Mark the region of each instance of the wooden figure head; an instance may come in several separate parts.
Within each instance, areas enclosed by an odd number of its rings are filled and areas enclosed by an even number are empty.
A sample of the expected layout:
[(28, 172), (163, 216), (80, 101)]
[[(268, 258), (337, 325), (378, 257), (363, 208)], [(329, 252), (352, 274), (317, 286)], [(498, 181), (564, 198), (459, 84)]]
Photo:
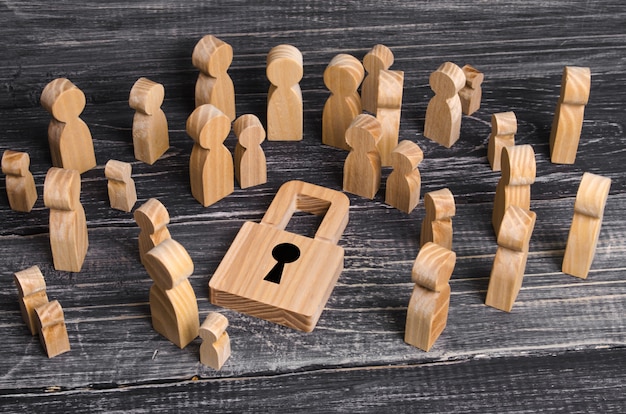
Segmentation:
[(70, 81), (65, 78), (57, 78), (46, 85), (42, 93), (40, 101), (42, 106), (57, 120), (61, 122), (67, 122), (74, 118), (78, 117), (84, 109), (86, 104), (86, 99), (84, 93)]
[(134, 109), (140, 112), (148, 115), (152, 115), (160, 109), (160, 107), (164, 100), (165, 92), (163, 85), (142, 77), (137, 80), (130, 91), (129, 100), (129, 106)]
[(588, 216), (601, 219), (603, 216), (605, 206), (609, 193), (611, 182), (610, 178), (597, 175), (591, 173), (585, 172), (582, 177), (578, 190), (574, 206), (574, 211)]
[(225, 73), (231, 64), (233, 59), (233, 50), (231, 46), (216, 37), (212, 35), (206, 35), (196, 44), (192, 53), (192, 64), (202, 72), (217, 78), (220, 74)]
[(507, 208), (503, 217), (497, 237), (497, 242), (499, 246), (518, 252), (527, 251), (529, 243), (534, 227), (536, 219), (536, 213), (513, 205)]
[(561, 102), (565, 104), (586, 105), (589, 97), (591, 77), (590, 68), (586, 67), (580, 67), (566, 66), (563, 71), (561, 90)]
[(430, 88), (439, 96), (448, 99), (453, 97), (458, 94), (459, 90), (465, 85), (466, 79), (462, 69), (452, 62), (445, 62), (435, 71), (431, 73), (429, 80)]
[(291, 86), (296, 84), (303, 78), (303, 58), (301, 53), (295, 46), (284, 44), (272, 48), (268, 54), (267, 59), (267, 63), (266, 74), (269, 81), (276, 86)]
[(502, 148), (502, 152), (501, 167), (503, 184), (510, 185), (529, 185), (535, 182), (536, 174), (536, 169), (535, 154), (531, 145), (517, 145)]
[(241, 116), (234, 122), (233, 127), (234, 132), (238, 139), (239, 144), (246, 148), (249, 148), (262, 143), (265, 139), (266, 133), (258, 117), (252, 114), (246, 114)]
[(147, 233), (152, 234), (166, 226), (170, 222), (170, 217), (168, 212), (164, 205), (160, 201), (155, 198), (151, 198), (134, 211), (134, 219), (142, 231), (146, 231)]
[(375, 73), (380, 70), (384, 70), (388, 69), (393, 64), (394, 60), (394, 56), (391, 50), (386, 46), (381, 44), (377, 44), (364, 56), (363, 61), (363, 65), (368, 73)]
[(447, 285), (455, 266), (456, 260), (456, 254), (452, 251), (432, 242), (427, 242), (421, 248), (415, 260), (412, 271), (412, 280), (415, 284), (436, 292), (440, 291)]
[(337, 54), (330, 62), (324, 72), (324, 82), (327, 88), (333, 93), (341, 95), (347, 95), (355, 93), (358, 87), (361, 83), (364, 77), (364, 70), (363, 66), (359, 60), (352, 56), (347, 54)]
[(45, 206), (51, 209), (72, 211), (76, 209), (76, 207), (80, 202), (80, 191), (81, 187), (80, 174), (75, 170), (53, 167), (48, 170), (44, 183), (44, 202)]
[(517, 130), (517, 119), (515, 113), (511, 111), (505, 112), (492, 114), (491, 122), (492, 130), (492, 135), (512, 135), (516, 134)]
[(22, 177), (26, 176), (29, 172), (30, 160), (29, 154), (25, 152), (21, 152), (9, 150), (5, 150), (3, 154), (1, 164), (2, 172), (7, 175), (13, 175)]
[(145, 259), (145, 266), (146, 270), (156, 285), (163, 290), (168, 290), (173, 288), (186, 279), (193, 273), (194, 267), (193, 261), (183, 246), (179, 243), (172, 239), (166, 239), (147, 253)]
[(230, 132), (231, 122), (229, 118), (221, 111), (216, 107), (210, 104), (205, 104), (196, 108), (188, 118), (186, 124), (186, 130), (190, 137), (198, 144), (202, 147), (207, 149), (216, 148), (224, 142)]
[(417, 168), (418, 164), (423, 160), (423, 152), (417, 144), (409, 140), (402, 140), (391, 153), (391, 163), (395, 171), (405, 174), (405, 175), (410, 173)]
[(353, 148), (361, 148), (370, 151), (375, 149), (377, 144), (381, 137), (382, 133), (382, 128), (380, 123), (374, 116), (367, 114), (359, 114), (352, 122), (346, 131), (345, 139), (348, 145)]

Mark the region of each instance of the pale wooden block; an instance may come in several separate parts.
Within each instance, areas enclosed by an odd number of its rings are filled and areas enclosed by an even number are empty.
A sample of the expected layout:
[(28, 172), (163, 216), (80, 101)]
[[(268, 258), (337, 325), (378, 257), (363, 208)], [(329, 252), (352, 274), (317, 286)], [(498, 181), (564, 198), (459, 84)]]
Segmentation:
[(138, 237), (138, 241), (141, 263), (145, 265), (145, 254), (163, 241), (171, 238), (167, 225), (170, 221), (169, 213), (163, 204), (155, 198), (151, 198), (134, 211), (134, 218), (140, 229), (140, 233)]
[(63, 309), (57, 300), (46, 303), (36, 308), (35, 313), (37, 328), (41, 343), (49, 358), (52, 358), (63, 353), (70, 351), (70, 346), (69, 339), (65, 323)]
[(38, 333), (37, 328), (35, 310), (38, 307), (48, 302), (48, 298), (46, 292), (46, 285), (45, 280), (38, 266), (33, 266), (18, 272), (14, 273), (14, 280), (15, 284), (18, 289), (18, 299), (23, 320), (33, 336)]
[(267, 113), (267, 139), (271, 141), (295, 141), (302, 140), (303, 132), (303, 110), (302, 95), (299, 83), (303, 76), (303, 60), (301, 52), (295, 46), (282, 44), (272, 48), (268, 54), (267, 61), (266, 75), (271, 84), (268, 92)]
[(38, 197), (33, 175), (29, 170), (30, 160), (28, 153), (9, 150), (5, 150), (3, 154), (1, 163), (2, 171), (6, 176), (6, 191), (10, 206), (12, 210), (20, 212), (30, 212), (32, 209)]
[(377, 145), (381, 156), (382, 166), (392, 166), (391, 153), (398, 145), (404, 77), (404, 71), (399, 71), (381, 70), (379, 73), (379, 84), (378, 99), (376, 117), (381, 124), (382, 130), (381, 138)]
[(428, 242), (422, 246), (414, 262), (412, 270), (412, 281), (416, 284), (433, 291), (439, 292), (447, 286), (455, 266), (456, 260), (456, 254), (448, 249), (432, 242)]
[(361, 114), (356, 117), (347, 130), (345, 140), (351, 149), (344, 162), (343, 190), (366, 198), (373, 199), (380, 186), (381, 180), (381, 161), (377, 145), (381, 137), (382, 130), (379, 121), (371, 115), (367, 114)]
[(200, 360), (202, 364), (207, 365), (216, 370), (220, 370), (226, 360), (230, 357), (231, 353), (230, 339), (226, 329), (228, 326), (228, 319), (223, 315), (216, 312), (210, 312), (200, 327), (199, 334), (203, 341), (200, 347)]
[(266, 137), (266, 133), (259, 119), (255, 115), (249, 114), (239, 116), (233, 125), (234, 132), (238, 139), (235, 149), (234, 160), (234, 170), (235, 176), (239, 184), (242, 189), (259, 185), (267, 182), (267, 175), (266, 158), (261, 145)]
[(455, 201), (452, 193), (449, 189), (445, 188), (439, 190), (426, 193), (424, 197), (425, 213), (421, 228), (420, 239), (420, 247), (429, 242), (433, 242), (452, 251), (452, 237), (453, 233), (452, 224), (452, 218), (455, 214)]
[(501, 160), (502, 148), (515, 145), (515, 134), (517, 131), (517, 120), (514, 112), (504, 112), (502, 113), (492, 114), (491, 121), (492, 131), (489, 138), (488, 145), (488, 160), (493, 171), (501, 171)]
[(461, 102), (462, 112), (467, 115), (471, 115), (479, 109), (480, 107), (482, 96), (482, 90), (481, 85), (484, 80), (484, 74), (470, 65), (465, 65), (461, 68), (466, 78), (465, 86), (459, 91), (459, 95)]
[(420, 196), (421, 178), (418, 168), (418, 164), (423, 160), (423, 152), (416, 143), (408, 140), (402, 140), (391, 153), (391, 164), (393, 169), (386, 182), (386, 186), (385, 203), (398, 209), (408, 214), (418, 205)]
[(450, 287), (448, 284), (438, 292), (432, 291), (419, 285), (415, 285), (408, 305), (404, 339), (406, 343), (419, 348), (425, 351), (429, 351), (443, 331), (447, 323), (450, 297)]
[(134, 154), (136, 159), (151, 165), (159, 159), (169, 148), (169, 136), (167, 119), (161, 107), (165, 96), (165, 91), (163, 85), (142, 77), (137, 80), (130, 91), (129, 100), (129, 106), (136, 110), (133, 119), (132, 131)]
[(377, 113), (379, 82), (379, 74), (381, 70), (386, 70), (390, 68), (394, 60), (394, 56), (391, 50), (383, 44), (377, 44), (363, 57), (363, 65), (367, 73), (361, 89), (361, 97), (363, 109), (373, 114)]
[(130, 212), (137, 201), (137, 197), (135, 183), (131, 177), (132, 171), (132, 167), (130, 163), (123, 162), (115, 160), (109, 160), (105, 166), (105, 175), (108, 180), (107, 187), (111, 208), (121, 210), (126, 212)]

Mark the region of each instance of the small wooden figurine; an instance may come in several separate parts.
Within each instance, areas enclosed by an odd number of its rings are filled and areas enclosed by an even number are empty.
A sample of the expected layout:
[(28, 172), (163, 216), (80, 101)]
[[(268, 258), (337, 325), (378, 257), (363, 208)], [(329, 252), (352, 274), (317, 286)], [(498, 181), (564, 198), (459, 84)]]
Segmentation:
[(381, 70), (379, 73), (379, 87), (376, 117), (380, 122), (382, 129), (382, 134), (378, 146), (381, 157), (382, 166), (392, 166), (391, 152), (395, 149), (398, 144), (403, 90), (404, 72), (400, 71)]
[(205, 104), (196, 108), (187, 120), (186, 127), (187, 133), (194, 141), (190, 159), (190, 177), (192, 196), (205, 207), (215, 203), (230, 194), (234, 191), (234, 168), (232, 155), (224, 143), (230, 131), (231, 125), (229, 118), (213, 105)]
[(550, 150), (552, 163), (565, 164), (574, 164), (582, 128), (585, 106), (589, 99), (591, 76), (590, 67), (576, 67), (566, 66), (563, 72), (560, 95), (555, 111), (550, 137)]
[(504, 147), (502, 151), (501, 162), (502, 176), (497, 184), (492, 217), (492, 224), (496, 235), (499, 233), (501, 222), (507, 208), (512, 205), (518, 206), (525, 210), (530, 210), (531, 190), (531, 184), (535, 182), (536, 172), (535, 154), (531, 145), (515, 145), (517, 146)]
[(81, 174), (96, 166), (95, 153), (91, 134), (87, 125), (79, 116), (85, 107), (86, 101), (85, 94), (70, 81), (64, 78), (58, 78), (47, 84), (41, 95), (41, 104), (52, 116), (48, 129), (49, 142), (53, 167), (77, 170)]
[(3, 154), (1, 163), (2, 171), (6, 176), (6, 188), (9, 204), (12, 210), (20, 212), (30, 212), (32, 209), (38, 197), (36, 188), (33, 176), (29, 170), (30, 160), (29, 153), (6, 150)]
[(38, 333), (37, 328), (35, 310), (36, 308), (48, 303), (45, 280), (38, 266), (34, 266), (25, 269), (14, 274), (14, 281), (18, 291), (18, 297), (22, 318), (33, 336)]
[(504, 311), (510, 312), (521, 288), (529, 250), (529, 243), (536, 220), (536, 213), (513, 205), (508, 207), (504, 215), (497, 239), (498, 246), (492, 267), (485, 304)]
[(450, 287), (448, 283), (455, 266), (456, 254), (449, 250), (436, 244), (428, 242), (422, 246), (415, 260), (412, 271), (412, 280), (415, 284), (411, 298), (408, 306), (404, 341), (425, 351), (429, 351), (446, 326), (450, 299)]
[(137, 200), (136, 190), (134, 180), (131, 178), (132, 168), (131, 164), (115, 160), (109, 160), (105, 166), (105, 175), (108, 180), (108, 192), (111, 208), (127, 212), (131, 211)]
[(446, 62), (430, 75), (429, 81), (430, 85), (435, 94), (431, 99), (427, 107), (424, 130), (424, 136), (448, 148), (449, 148), (460, 138), (460, 133), (462, 114), (461, 101), (458, 94), (461, 89), (465, 84), (466, 80), (463, 71), (456, 65), (450, 62)]
[(303, 134), (303, 111), (302, 94), (299, 83), (303, 76), (303, 60), (301, 52), (294, 46), (283, 44), (272, 48), (267, 57), (266, 75), (271, 84), (268, 92), (267, 111), (267, 139), (271, 141), (295, 141), (302, 140)]
[(142, 77), (137, 80), (130, 91), (129, 102), (129, 106), (136, 110), (133, 119), (132, 132), (134, 152), (135, 158), (150, 165), (154, 164), (169, 148), (169, 140), (168, 125), (166, 117), (161, 107), (165, 96), (165, 91), (163, 85)]
[(377, 113), (379, 98), (378, 99), (379, 87), (379, 74), (381, 70), (386, 70), (390, 68), (394, 61), (394, 56), (391, 50), (387, 47), (381, 44), (377, 44), (363, 57), (363, 65), (368, 74), (366, 76), (361, 89), (361, 97), (363, 109), (373, 114)]
[(453, 233), (452, 222), (452, 218), (455, 214), (455, 201), (452, 193), (447, 187), (439, 190), (426, 193), (424, 197), (425, 213), (421, 228), (420, 241), (421, 247), (428, 242), (432, 242), (452, 251), (452, 237)]
[(423, 152), (417, 144), (408, 140), (402, 140), (391, 153), (391, 162), (393, 169), (386, 182), (386, 190), (385, 203), (398, 209), (408, 214), (418, 205), (420, 196), (421, 178), (418, 168), (418, 164), (423, 160)]
[(145, 256), (151, 249), (155, 247), (163, 241), (172, 238), (166, 224), (170, 223), (170, 218), (166, 208), (158, 199), (151, 198), (134, 211), (134, 218), (140, 229), (138, 240), (141, 263), (145, 265)]
[(57, 300), (45, 303), (35, 309), (35, 318), (39, 335), (40, 341), (49, 358), (51, 358), (63, 353), (70, 351), (70, 345), (67, 330), (65, 323), (63, 309)]
[(200, 70), (195, 89), (195, 103), (196, 107), (206, 104), (210, 104), (216, 107), (226, 115), (231, 122), (236, 118), (235, 105), (235, 96), (233, 83), (227, 71), (233, 59), (233, 50), (230, 45), (212, 35), (206, 35), (195, 45), (192, 55), (192, 64)]
[(562, 264), (562, 271), (567, 274), (584, 279), (587, 277), (594, 257), (602, 223), (605, 205), (608, 197), (611, 183), (611, 178), (585, 172), (579, 186), (574, 206), (574, 213)]
[(226, 329), (228, 326), (228, 319), (223, 315), (217, 312), (210, 312), (200, 327), (199, 334), (203, 341), (200, 347), (200, 362), (216, 370), (220, 370), (226, 360), (230, 357), (231, 353), (230, 339)]
[(153, 328), (173, 343), (182, 349), (198, 336), (199, 330), (199, 317), (196, 297), (188, 278), (193, 273), (194, 267), (193, 263), (185, 248), (173, 239), (166, 239), (148, 252), (145, 257), (145, 267), (154, 283), (151, 288), (149, 297)]
[(346, 150), (351, 150), (345, 139), (346, 131), (356, 116), (361, 113), (361, 98), (357, 91), (364, 77), (364, 70), (360, 61), (351, 55), (345, 54), (338, 54), (331, 61), (324, 72), (324, 83), (331, 93), (324, 106), (322, 120), (322, 140), (323, 144)]
[(259, 119), (255, 115), (249, 114), (238, 117), (233, 126), (233, 130), (238, 139), (235, 149), (234, 160), (234, 170), (235, 176), (239, 184), (242, 189), (247, 188), (266, 183), (267, 179), (266, 157), (261, 146), (266, 137), (266, 133)]
[(467, 115), (470, 115), (477, 111), (480, 107), (482, 96), (482, 90), (481, 85), (484, 79), (484, 74), (470, 65), (466, 65), (461, 68), (466, 78), (465, 86), (459, 91), (459, 95), (462, 107), (462, 112)]
[(80, 272), (88, 247), (88, 235), (85, 215), (83, 207), (80, 201), (80, 192), (81, 184), (79, 171), (53, 167), (48, 170), (44, 184), (44, 205), (50, 209), (50, 218), (49, 223), (50, 241), (55, 270), (62, 271)]
[(505, 112), (501, 113), (492, 114), (491, 123), (492, 131), (488, 143), (488, 160), (493, 171), (501, 171), (501, 160), (502, 148), (506, 146), (511, 146), (515, 145), (515, 134), (517, 131), (517, 120), (514, 112)]
[(351, 150), (347, 156), (344, 165), (343, 186), (343, 190), (366, 198), (373, 199), (380, 186), (381, 180), (381, 161), (378, 149), (377, 144), (380, 139), (382, 130), (379, 121), (371, 115), (367, 114), (359, 114), (350, 125), (346, 132), (346, 141), (351, 148)]

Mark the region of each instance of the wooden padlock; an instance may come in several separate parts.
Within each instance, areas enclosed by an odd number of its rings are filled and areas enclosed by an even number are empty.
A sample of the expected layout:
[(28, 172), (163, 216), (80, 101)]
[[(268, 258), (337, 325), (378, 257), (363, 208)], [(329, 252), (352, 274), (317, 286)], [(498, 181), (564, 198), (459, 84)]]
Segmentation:
[[(341, 192), (301, 181), (290, 181), (282, 185), (260, 223), (245, 222), (209, 283), (211, 303), (279, 324), (306, 332), (313, 330), (334, 287), (343, 268), (345, 250), (337, 244), (348, 222), (349, 198)], [(301, 211), (323, 216), (322, 221), (313, 239), (284, 230), (295, 211)]]

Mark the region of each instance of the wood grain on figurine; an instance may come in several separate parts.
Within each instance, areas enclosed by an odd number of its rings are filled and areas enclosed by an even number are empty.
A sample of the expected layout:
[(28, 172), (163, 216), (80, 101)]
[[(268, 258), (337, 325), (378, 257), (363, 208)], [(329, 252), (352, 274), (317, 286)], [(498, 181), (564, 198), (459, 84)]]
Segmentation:
[(381, 70), (379, 73), (379, 86), (376, 116), (381, 125), (382, 129), (381, 138), (377, 145), (381, 156), (382, 166), (392, 166), (392, 160), (391, 152), (396, 148), (398, 144), (402, 102), (404, 78), (404, 71), (399, 71)]
[(419, 204), (421, 184), (421, 176), (418, 167), (419, 163), (423, 160), (423, 152), (417, 144), (408, 140), (402, 140), (391, 153), (391, 164), (393, 169), (387, 179), (386, 184), (385, 203), (398, 209), (408, 214)]
[(459, 91), (459, 96), (461, 101), (462, 111), (465, 115), (471, 115), (479, 109), (480, 107), (482, 96), (482, 89), (481, 85), (484, 80), (484, 74), (470, 65), (465, 65), (461, 68), (466, 78), (465, 86)]
[(237, 143), (235, 148), (234, 161), (234, 170), (235, 176), (241, 188), (243, 189), (263, 184), (267, 182), (267, 173), (266, 158), (263, 150), (261, 146), (266, 137), (266, 133), (259, 119), (254, 115), (250, 114), (246, 114), (241, 116), (234, 122), (233, 127), (234, 132), (237, 137)]
[(452, 218), (455, 214), (456, 208), (454, 197), (452, 193), (448, 188), (438, 190), (429, 192), (424, 195), (425, 214), (422, 223), (420, 237), (420, 247), (428, 242), (432, 242), (448, 249), (452, 250), (453, 231), (452, 222)]
[(10, 206), (12, 210), (20, 212), (30, 212), (37, 200), (38, 196), (33, 176), (29, 169), (30, 163), (30, 158), (28, 153), (9, 150), (5, 150), (2, 156), (1, 167), (3, 172), (6, 176), (6, 191)]
[(505, 112), (501, 113), (492, 114), (491, 121), (492, 130), (488, 142), (488, 160), (493, 171), (501, 171), (501, 160), (502, 148), (515, 145), (515, 134), (517, 131), (517, 119), (514, 112)]
[(381, 70), (386, 70), (390, 68), (394, 61), (394, 56), (391, 50), (386, 46), (381, 44), (377, 44), (363, 57), (363, 65), (367, 73), (361, 89), (361, 97), (363, 109), (373, 114), (377, 113), (378, 104), (379, 82), (379, 75)]
[(343, 175), (343, 190), (366, 198), (373, 199), (380, 187), (381, 179), (381, 161), (377, 145), (381, 137), (382, 129), (378, 120), (371, 115), (367, 114), (359, 114), (350, 125), (345, 134), (347, 143), (351, 149), (345, 160)]
[(132, 172), (132, 167), (130, 163), (123, 162), (115, 160), (109, 160), (105, 166), (105, 175), (108, 180), (107, 187), (111, 208), (127, 212), (131, 211), (137, 200), (135, 183), (131, 176)]
[(432, 242), (428, 242), (421, 247), (413, 265), (411, 278), (414, 283), (433, 291), (437, 292), (443, 290), (448, 283), (456, 263), (456, 255), (453, 251)]
[(271, 141), (298, 141), (303, 139), (303, 110), (302, 93), (299, 83), (303, 76), (303, 58), (301, 53), (295, 46), (283, 44), (272, 48), (268, 54), (267, 59), (266, 75), (271, 84), (268, 92), (267, 107), (267, 139)]
[(161, 107), (165, 96), (165, 91), (163, 85), (142, 77), (137, 80), (130, 91), (129, 100), (129, 106), (136, 110), (133, 118), (132, 131), (134, 154), (136, 159), (151, 165), (155, 163), (169, 148), (169, 136), (167, 119)]
[(216, 370), (220, 370), (231, 354), (230, 338), (226, 330), (228, 326), (228, 319), (223, 315), (217, 312), (209, 312), (204, 322), (200, 325), (199, 334), (203, 341), (200, 347), (200, 362)]
[(140, 228), (140, 233), (138, 237), (138, 241), (141, 263), (145, 265), (145, 254), (163, 241), (171, 238), (167, 225), (170, 221), (169, 213), (163, 204), (155, 198), (151, 198), (134, 211), (134, 219)]
[(14, 273), (14, 281), (18, 291), (18, 299), (23, 320), (33, 336), (38, 333), (36, 319), (35, 309), (40, 306), (48, 303), (45, 279), (38, 266), (31, 267)]
[(49, 358), (52, 358), (66, 352), (70, 351), (70, 345), (62, 307), (57, 300), (45, 303), (35, 309), (35, 318), (40, 341)]

